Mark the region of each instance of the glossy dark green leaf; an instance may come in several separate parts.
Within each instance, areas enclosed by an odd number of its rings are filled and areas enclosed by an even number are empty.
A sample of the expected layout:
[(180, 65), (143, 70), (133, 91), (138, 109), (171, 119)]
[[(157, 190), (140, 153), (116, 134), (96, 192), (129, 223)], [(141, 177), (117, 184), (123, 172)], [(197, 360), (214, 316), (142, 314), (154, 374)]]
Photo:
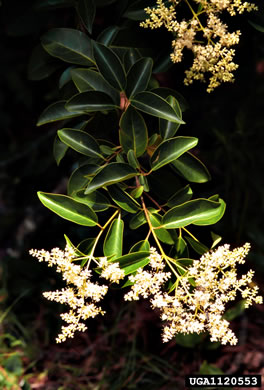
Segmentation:
[(211, 246), (211, 250), (212, 249), (218, 245), (218, 244), (222, 239), (222, 237), (217, 234), (216, 234), (213, 232), (211, 232), (211, 235), (213, 242)]
[(138, 113), (133, 107), (129, 106), (127, 110), (123, 113), (120, 122), (120, 129), (119, 136), (121, 145), (126, 153), (131, 149), (132, 149), (137, 157), (141, 156), (145, 152), (147, 145), (148, 139), (147, 128), (144, 120), (141, 114)]
[(124, 223), (120, 216), (119, 217), (119, 218), (113, 220), (110, 226), (104, 241), (103, 249), (104, 255), (108, 257), (110, 256), (111, 257), (111, 261), (122, 256), (123, 240)]
[(96, 41), (106, 46), (110, 46), (114, 40), (116, 36), (120, 30), (120, 27), (116, 26), (109, 26), (99, 34)]
[(173, 138), (164, 141), (160, 144), (153, 154), (151, 158), (151, 162), (152, 170), (154, 171), (169, 163), (170, 163), (180, 157), (182, 154), (196, 146), (198, 142), (198, 139), (194, 137), (188, 137), (181, 136)]
[(110, 96), (103, 92), (97, 91), (87, 91), (73, 96), (65, 105), (66, 109), (70, 111), (78, 111), (89, 112), (102, 111), (111, 110), (119, 107), (114, 103), (114, 102)]
[(173, 122), (180, 123), (180, 124), (184, 123), (174, 110), (166, 100), (157, 95), (152, 92), (145, 91), (139, 93), (131, 98), (130, 101), (132, 106), (150, 115), (165, 119)]
[(139, 211), (136, 215), (132, 217), (129, 223), (129, 225), (130, 229), (134, 230), (138, 228), (144, 224), (148, 223), (147, 222), (144, 211)]
[(140, 204), (136, 201), (125, 191), (120, 188), (116, 185), (111, 185), (108, 189), (109, 194), (113, 201), (121, 208), (126, 211), (130, 213), (137, 213), (140, 207)]
[(129, 5), (129, 6), (123, 15), (125, 17), (132, 20), (138, 21), (145, 20), (148, 16), (146, 12), (145, 13), (145, 8), (149, 6), (149, 1), (145, 0), (144, 1), (140, 0), (136, 1), (131, 3), (133, 4)]
[(128, 275), (134, 272), (139, 268), (142, 268), (148, 264), (150, 260), (149, 257), (149, 252), (147, 251), (142, 251), (140, 252), (130, 253), (121, 257), (115, 259), (114, 262), (118, 262), (121, 269), (123, 269), (125, 273), (125, 275)]
[(100, 168), (98, 165), (92, 164), (86, 164), (79, 167), (73, 171), (68, 182), (67, 192), (69, 196), (73, 196), (79, 191), (85, 188), (95, 173)]
[(189, 106), (185, 98), (178, 92), (173, 89), (164, 87), (160, 87), (150, 90), (154, 93), (165, 99), (167, 99), (170, 95), (174, 97), (179, 103), (180, 107), (183, 112), (187, 110), (189, 107)]
[(63, 128), (57, 132), (60, 139), (63, 142), (71, 148), (80, 153), (90, 157), (100, 158), (103, 159), (103, 157), (101, 154), (100, 148), (98, 144), (94, 138), (87, 133), (81, 130), (67, 128)]
[[(180, 126), (180, 125), (181, 124), (162, 119), (159, 119), (159, 131), (161, 136), (164, 140), (167, 139), (174, 137), (176, 133)], [(166, 99), (168, 103), (172, 106), (174, 110), (181, 119), (182, 117), (181, 110), (178, 102), (174, 97), (170, 95)]]
[(201, 226), (204, 226), (214, 224), (220, 220), (223, 216), (225, 212), (226, 207), (226, 203), (221, 199), (219, 199), (216, 201), (210, 200), (210, 198), (209, 197), (208, 201), (218, 203), (219, 205), (218, 212), (216, 212), (208, 213), (207, 218), (203, 219), (203, 218), (193, 222), (193, 224)]
[(192, 198), (193, 193), (192, 190), (189, 185), (188, 185), (183, 188), (182, 188), (178, 191), (171, 197), (169, 199), (167, 203), (167, 206), (171, 208), (175, 206), (179, 205), (188, 201)]
[(110, 96), (118, 106), (120, 101), (120, 96), (118, 92), (107, 83), (100, 73), (93, 70), (81, 68), (75, 68), (71, 73), (73, 81), (79, 91), (79, 92), (83, 92), (88, 91), (92, 89), (98, 91), (103, 92)]
[(180, 236), (179, 236), (176, 241), (175, 245), (176, 253), (178, 258), (188, 257), (189, 255), (189, 253), (186, 241)]
[(53, 147), (53, 153), (55, 160), (58, 166), (60, 163), (60, 162), (65, 155), (68, 149), (68, 146), (63, 143), (59, 138), (57, 135), (54, 140)]
[(41, 41), (44, 48), (49, 54), (62, 60), (66, 62), (82, 65), (90, 66), (94, 64), (94, 58), (93, 58), (91, 41), (86, 34), (83, 33), (78, 30), (67, 28), (54, 28), (45, 33), (41, 38)]
[(97, 225), (97, 217), (93, 210), (89, 207), (85, 205), (74, 200), (73, 198), (63, 195), (46, 193), (42, 192), (38, 192), (38, 196), (40, 200), (44, 205), (52, 211), (57, 214), (61, 217), (65, 219), (80, 225), (89, 226), (93, 226)]
[(58, 101), (48, 106), (41, 114), (37, 123), (37, 126), (40, 126), (49, 123), (61, 120), (63, 120), (72, 118), (77, 117), (83, 114), (82, 112), (75, 110), (77, 111), (71, 111), (66, 110), (65, 105), (66, 101)]
[(89, 184), (85, 192), (85, 194), (90, 193), (99, 188), (123, 181), (131, 178), (137, 176), (137, 171), (125, 163), (109, 163), (96, 175), (94, 177)]
[(194, 249), (194, 251), (200, 255), (202, 255), (210, 250), (209, 249), (209, 248), (200, 242), (196, 240), (195, 241), (192, 237), (186, 236), (185, 237), (185, 238), (193, 249)]
[(132, 65), (127, 75), (127, 79), (126, 94), (128, 98), (129, 98), (140, 92), (145, 91), (149, 82), (151, 76), (152, 70), (153, 62), (151, 58), (142, 58)]
[(127, 157), (129, 165), (130, 165), (134, 168), (136, 169), (141, 167), (140, 166), (139, 162), (136, 157), (135, 154), (134, 150), (130, 149), (127, 154)]
[[(174, 244), (174, 241), (170, 232), (163, 228), (158, 228), (160, 229), (155, 229), (155, 233), (159, 240), (163, 242), (164, 243), (171, 245)], [(159, 214), (155, 213), (149, 213), (149, 215), (150, 221), (153, 227), (156, 228), (161, 226), (162, 217)]]
[(201, 198), (199, 199), (191, 200), (181, 205), (174, 207), (167, 212), (163, 217), (162, 222), (162, 226), (168, 229), (185, 227), (191, 224), (200, 225), (210, 225), (215, 223), (221, 219), (223, 215), (225, 208), (225, 203), (221, 200), (217, 202), (206, 199)]
[(126, 78), (125, 74), (124, 69), (117, 55), (108, 47), (99, 43), (94, 42), (93, 46), (94, 48), (94, 55), (97, 67), (99, 71), (108, 83), (112, 86), (120, 91), (124, 90), (126, 85)]
[(139, 180), (140, 184), (143, 186), (145, 192), (149, 192), (149, 185), (148, 180), (146, 176), (139, 176)]
[(31, 56), (29, 60), (27, 72), (28, 72), (28, 79), (31, 80), (42, 80), (48, 77), (58, 69), (62, 66), (61, 65), (57, 60), (52, 57), (45, 51), (41, 45), (37, 45), (32, 52)]
[(96, 212), (101, 212), (106, 210), (111, 206), (110, 202), (107, 197), (98, 191), (95, 191), (89, 194), (85, 194), (83, 189), (73, 194), (73, 198), (81, 203), (85, 204), (90, 207), (90, 208)]
[(95, 16), (96, 11), (96, 7), (94, 1), (94, 0), (78, 0), (77, 7), (77, 11), (83, 23), (87, 30), (91, 35), (92, 32), (93, 23)]
[(74, 69), (74, 66), (70, 66), (64, 70), (59, 79), (59, 89), (63, 88), (66, 84), (72, 80), (71, 74), (71, 70)]
[(138, 50), (133, 48), (129, 48), (126, 52), (124, 58), (124, 64), (126, 72), (128, 73), (130, 69), (141, 57), (141, 56)]
[(138, 242), (132, 246), (129, 252), (131, 253), (132, 252), (145, 251), (149, 252), (150, 250), (150, 245), (148, 241), (146, 240), (142, 240)]
[(211, 176), (204, 164), (197, 158), (192, 154), (188, 152), (183, 155), (172, 163), (173, 166), (180, 175), (190, 182), (201, 183), (207, 182), (207, 181), (211, 179)]

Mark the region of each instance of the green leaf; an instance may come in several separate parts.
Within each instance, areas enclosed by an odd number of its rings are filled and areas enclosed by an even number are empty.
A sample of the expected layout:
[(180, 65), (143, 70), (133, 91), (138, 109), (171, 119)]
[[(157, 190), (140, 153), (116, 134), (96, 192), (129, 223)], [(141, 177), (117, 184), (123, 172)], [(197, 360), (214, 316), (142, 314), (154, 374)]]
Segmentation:
[(147, 222), (144, 211), (139, 211), (136, 215), (132, 217), (129, 223), (129, 228), (133, 230), (135, 230)]
[(89, 194), (85, 194), (83, 189), (73, 194), (73, 198), (79, 202), (85, 204), (95, 211), (96, 212), (101, 212), (107, 210), (111, 205), (107, 197), (98, 191), (95, 191)]
[(90, 193), (99, 188), (123, 181), (136, 176), (139, 173), (135, 170), (129, 165), (125, 163), (117, 163), (113, 162), (115, 163), (110, 163), (106, 166), (96, 175), (94, 177), (89, 184), (85, 192), (86, 194)]
[(212, 249), (216, 246), (217, 246), (220, 241), (222, 240), (222, 237), (217, 234), (216, 234), (213, 232), (211, 232), (211, 235), (213, 242), (211, 246), (211, 250)]
[(120, 127), (119, 136), (121, 145), (126, 153), (131, 149), (135, 152), (136, 157), (140, 156), (145, 152), (147, 145), (148, 139), (147, 128), (144, 120), (141, 114), (138, 113), (133, 107), (129, 106), (127, 110), (122, 114), (120, 122)]
[(142, 268), (148, 264), (150, 260), (149, 257), (149, 252), (147, 251), (139, 251), (141, 252), (130, 253), (121, 257), (115, 259), (114, 262), (118, 262), (121, 269), (124, 269), (125, 275), (128, 275), (134, 272), (139, 268)]
[(64, 236), (67, 246), (74, 250), (75, 254), (78, 256), (84, 256), (84, 253), (82, 252), (76, 247), (74, 245), (71, 241), (67, 236), (65, 233)]
[(225, 208), (225, 203), (221, 199), (217, 202), (206, 199), (201, 198), (199, 199), (191, 200), (181, 205), (174, 207), (167, 212), (163, 217), (162, 222), (162, 226), (168, 229), (185, 227), (191, 224), (200, 225), (208, 225), (213, 224), (220, 220), (224, 212)]
[(113, 220), (107, 233), (104, 243), (103, 248), (104, 256), (111, 257), (111, 261), (122, 256), (123, 240), (124, 223), (120, 216), (120, 214), (118, 218)]
[(196, 240), (195, 241), (192, 237), (186, 236), (185, 237), (185, 238), (193, 249), (194, 249), (194, 251), (200, 255), (202, 255), (210, 250), (209, 249), (209, 248), (200, 242)]
[(87, 92), (80, 93), (75, 95), (67, 102), (65, 106), (67, 110), (72, 111), (78, 111), (76, 110), (87, 112), (92, 112), (101, 111), (112, 110), (119, 107), (113, 102), (110, 96), (103, 92), (97, 91), (85, 91)]
[[(159, 119), (159, 131), (161, 136), (164, 140), (166, 139), (173, 138), (176, 133), (180, 126), (180, 125), (181, 124), (162, 119)], [(172, 107), (177, 114), (179, 118), (183, 119), (182, 118), (181, 110), (178, 101), (171, 95), (167, 97), (167, 101)]]
[(149, 252), (150, 250), (150, 245), (148, 241), (149, 240), (142, 240), (138, 242), (132, 246), (129, 252), (131, 253), (132, 252), (136, 252), (145, 251)]
[(71, 74), (71, 70), (74, 69), (74, 65), (70, 66), (64, 70), (59, 79), (59, 89), (62, 89), (66, 84), (72, 80)]
[(134, 151), (130, 149), (127, 154), (127, 157), (129, 165), (136, 169), (141, 167), (140, 166), (140, 165), (135, 155), (135, 152)]
[(131, 196), (136, 199), (137, 198), (139, 198), (142, 194), (144, 190), (144, 186), (138, 186), (140, 187), (137, 187), (133, 190), (131, 192)]
[(52, 211), (57, 214), (61, 217), (65, 219), (80, 225), (89, 226), (93, 226), (97, 225), (97, 217), (93, 210), (92, 210), (87, 206), (83, 204), (76, 201), (70, 197), (63, 195), (46, 193), (42, 192), (38, 192), (38, 196), (41, 202), (48, 208)]
[(134, 2), (127, 8), (127, 9), (123, 15), (123, 17), (125, 17), (132, 20), (138, 21), (145, 20), (148, 16), (146, 12), (145, 13), (145, 8), (149, 6), (149, 1), (144, 0), (142, 3), (142, 0), (138, 0)]
[(184, 347), (189, 348), (193, 348), (197, 345), (201, 344), (204, 338), (204, 334), (199, 334), (195, 333), (187, 334), (178, 333), (177, 335), (176, 333), (175, 339), (176, 343)]
[(50, 55), (61, 59), (66, 62), (82, 65), (90, 66), (94, 64), (94, 58), (93, 58), (91, 41), (87, 35), (77, 30), (72, 29), (68, 28), (55, 28), (50, 30), (41, 37), (41, 41), (44, 48)]
[[(203, 361), (203, 362), (200, 368), (199, 373), (199, 374), (206, 375), (223, 375), (224, 373), (220, 368), (215, 365), (211, 364), (208, 364), (207, 361)], [(233, 389), (229, 387), (229, 390)], [(217, 387), (214, 388), (217, 389)]]
[(179, 236), (176, 242), (176, 243), (175, 247), (178, 259), (179, 258), (184, 258), (189, 256), (189, 253), (186, 241), (180, 236)]
[(84, 92), (88, 91), (92, 89), (101, 92), (103, 92), (110, 96), (117, 105), (118, 106), (120, 101), (120, 97), (118, 92), (107, 83), (100, 73), (96, 71), (88, 69), (80, 68), (75, 68), (71, 73), (73, 81), (79, 91), (80, 92)]
[(254, 22), (249, 20), (249, 24), (253, 27), (258, 31), (263, 33), (264, 31), (264, 26), (262, 26)]
[(140, 207), (139, 203), (132, 198), (128, 193), (120, 188), (116, 185), (111, 185), (108, 189), (109, 194), (114, 202), (121, 208), (130, 213), (137, 213)]
[(27, 72), (28, 72), (28, 76), (29, 80), (42, 80), (46, 78), (56, 71), (58, 69), (62, 66), (61, 65), (58, 61), (53, 58), (45, 51), (41, 45), (37, 45), (33, 50), (31, 56), (29, 60)]
[(170, 163), (180, 157), (182, 154), (196, 146), (198, 142), (198, 139), (194, 137), (186, 137), (181, 136), (173, 138), (164, 141), (159, 145), (153, 154), (151, 158), (151, 162), (152, 170), (154, 171), (169, 163)]
[(114, 40), (116, 36), (120, 30), (120, 27), (116, 26), (109, 26), (99, 34), (96, 41), (106, 46), (110, 46)]
[(152, 92), (145, 91), (139, 93), (132, 98), (130, 100), (132, 106), (150, 115), (165, 119), (174, 122), (182, 124), (185, 123), (177, 114), (174, 110), (166, 100), (157, 95)]
[(53, 149), (53, 154), (57, 164), (58, 166), (60, 163), (60, 162), (65, 155), (68, 149), (68, 146), (63, 143), (56, 134), (55, 140), (54, 138)]
[(170, 88), (163, 87), (160, 87), (150, 90), (154, 93), (165, 99), (167, 99), (170, 95), (174, 97), (179, 103), (180, 107), (183, 112), (187, 110), (189, 107), (188, 103), (182, 95), (176, 91)]
[(68, 184), (67, 192), (69, 196), (73, 196), (79, 191), (85, 188), (91, 179), (92, 178), (88, 176), (93, 176), (98, 169), (100, 169), (101, 168), (97, 165), (93, 164), (86, 164), (81, 166), (74, 170), (69, 179)]
[(173, 167), (175, 168), (177, 172), (187, 180), (191, 182), (199, 183), (203, 183), (206, 182), (211, 179), (211, 176), (204, 164), (197, 158), (192, 154), (188, 152), (183, 155), (172, 163)]
[(94, 18), (95, 18), (96, 8), (93, 0), (78, 0), (77, 9), (78, 14), (87, 30), (90, 34), (92, 33), (92, 29)]
[(136, 94), (145, 90), (146, 89), (150, 79), (152, 71), (153, 62), (151, 58), (140, 58), (136, 63), (132, 65), (127, 75), (127, 79), (126, 94), (128, 98), (135, 95)]
[(171, 197), (169, 199), (167, 203), (167, 206), (171, 208), (175, 206), (179, 205), (188, 201), (192, 198), (193, 193), (192, 190), (189, 185), (188, 185), (183, 188), (182, 188), (178, 191)]
[(99, 71), (108, 83), (120, 91), (124, 91), (126, 84), (126, 78), (124, 69), (117, 55), (108, 47), (99, 43), (93, 42), (94, 51), (94, 55), (98, 69)]
[(208, 214), (207, 218), (203, 219), (200, 219), (194, 222), (193, 224), (200, 226), (203, 226), (215, 224), (217, 222), (222, 218), (225, 212), (226, 207), (226, 203), (221, 199), (216, 200), (218, 201), (211, 200), (209, 197), (208, 201), (217, 203), (218, 204), (219, 204), (218, 212), (214, 211), (216, 212), (208, 213)]
[(94, 138), (87, 133), (81, 130), (66, 128), (57, 131), (58, 135), (61, 141), (79, 153), (83, 154), (90, 157), (99, 158), (104, 159), (101, 153), (100, 148), (98, 144)]
[(66, 110), (65, 105), (66, 101), (58, 101), (48, 106), (41, 114), (37, 123), (37, 126), (40, 126), (49, 123), (61, 120), (69, 119), (72, 118), (77, 117), (83, 114), (83, 113), (79, 111), (75, 111), (69, 112), (71, 111)]
[(128, 73), (130, 69), (141, 57), (141, 56), (138, 50), (133, 48), (129, 48), (125, 54), (124, 59), (124, 64), (126, 72)]
[[(159, 240), (163, 242), (164, 243), (171, 245), (174, 244), (174, 241), (170, 232), (163, 228), (158, 228), (160, 229), (155, 229), (155, 233)], [(162, 218), (159, 214), (150, 212), (149, 215), (150, 221), (153, 227), (156, 228), (161, 226), (161, 222)]]

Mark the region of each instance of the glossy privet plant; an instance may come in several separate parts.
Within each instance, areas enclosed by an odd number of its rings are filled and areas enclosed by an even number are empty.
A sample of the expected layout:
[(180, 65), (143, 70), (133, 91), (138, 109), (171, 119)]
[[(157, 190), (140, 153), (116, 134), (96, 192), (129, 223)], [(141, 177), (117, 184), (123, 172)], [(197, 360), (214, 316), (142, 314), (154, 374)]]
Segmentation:
[[(75, 150), (76, 167), (68, 181), (67, 195), (39, 192), (38, 196), (43, 204), (58, 215), (74, 223), (88, 227), (87, 238), (75, 247), (67, 236), (65, 251), (55, 248), (50, 252), (43, 250), (30, 250), (32, 255), (56, 268), (68, 285), (61, 290), (43, 293), (46, 298), (68, 305), (70, 310), (60, 316), (66, 323), (57, 339), (58, 343), (72, 337), (77, 330), (85, 331), (85, 319), (104, 313), (99, 303), (108, 291), (108, 285), (98, 283), (102, 278), (115, 286), (130, 289), (123, 297), (127, 300), (136, 300), (141, 297), (150, 299), (152, 307), (160, 309), (161, 319), (166, 322), (162, 339), (167, 342), (178, 332), (188, 333), (209, 331), (212, 341), (235, 343), (236, 339), (228, 327), (228, 322), (222, 318), (227, 301), (234, 299), (237, 291), (241, 292), (248, 305), (262, 300), (257, 295), (257, 287), (248, 287), (254, 275), (252, 271), (238, 280), (236, 270), (236, 263), (243, 263), (249, 248), (248, 244), (231, 252), (226, 245), (212, 252), (191, 233), (192, 227), (212, 225), (221, 219), (225, 210), (225, 202), (216, 195), (205, 198), (194, 198), (189, 182), (200, 183), (208, 181), (210, 176), (206, 168), (191, 151), (199, 143), (197, 138), (177, 134), (183, 124), (182, 111), (185, 106), (184, 100), (176, 91), (156, 86), (152, 74), (153, 61), (132, 48), (111, 47), (115, 34), (115, 26), (101, 33), (95, 42), (79, 30), (62, 28), (50, 30), (42, 38), (42, 45), (49, 54), (71, 64), (63, 73), (60, 80), (62, 85), (69, 81), (74, 87), (74, 94), (67, 100), (62, 100), (52, 104), (41, 114), (38, 125), (59, 121), (63, 121), (63, 127), (58, 130), (54, 145), (55, 160), (59, 163), (69, 148)], [(189, 246), (202, 257), (199, 261), (189, 258)], [(213, 249), (221, 238), (212, 232)], [(130, 247), (123, 241), (124, 236), (131, 242)], [(102, 138), (101, 134), (107, 134), (106, 139)]]

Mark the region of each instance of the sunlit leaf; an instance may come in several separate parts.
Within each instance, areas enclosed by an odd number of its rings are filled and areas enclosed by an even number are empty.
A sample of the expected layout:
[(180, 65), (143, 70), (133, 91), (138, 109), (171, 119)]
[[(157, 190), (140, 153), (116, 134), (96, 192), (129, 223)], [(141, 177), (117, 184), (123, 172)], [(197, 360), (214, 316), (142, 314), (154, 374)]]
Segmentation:
[(139, 173), (129, 165), (125, 163), (110, 163), (102, 169), (97, 175), (96, 174), (89, 184), (85, 192), (86, 194), (92, 192), (96, 189), (126, 180), (136, 176)]
[(131, 105), (136, 108), (150, 115), (165, 119), (174, 122), (178, 123), (183, 124), (184, 122), (177, 114), (168, 102), (164, 99), (157, 95), (152, 92), (145, 91), (137, 94), (130, 99)]
[(198, 139), (194, 137), (186, 137), (180, 136), (163, 141), (158, 147), (152, 155), (151, 160), (152, 170), (156, 170), (180, 157), (182, 154), (196, 146), (198, 142)]
[(188, 152), (181, 156), (176, 160), (172, 163), (173, 167), (175, 168), (177, 172), (187, 180), (191, 182), (199, 183), (203, 183), (206, 182), (211, 179), (210, 173), (208, 171), (204, 164), (196, 157), (192, 154)]
[(215, 223), (221, 219), (223, 215), (225, 208), (225, 203), (221, 200), (218, 202), (202, 198), (200, 199), (191, 200), (181, 205), (174, 207), (167, 212), (163, 217), (162, 222), (162, 226), (168, 229), (184, 227), (191, 224), (200, 225), (210, 225)]
[(61, 141), (79, 153), (83, 154), (90, 157), (100, 158), (103, 159), (103, 157), (101, 154), (100, 148), (98, 144), (94, 138), (87, 133), (81, 130), (65, 128), (58, 131), (58, 135)]
[(105, 239), (103, 247), (104, 255), (108, 257), (109, 256), (111, 256), (111, 261), (117, 258), (122, 256), (123, 240), (124, 223), (122, 219), (121, 219), (119, 214), (118, 218), (113, 220), (110, 226)]
[(87, 226), (93, 226), (97, 225), (97, 217), (93, 210), (87, 206), (74, 200), (74, 199), (68, 196), (63, 195), (40, 192), (38, 192), (38, 196), (40, 200), (44, 205), (52, 211), (57, 214), (61, 217), (77, 224)]

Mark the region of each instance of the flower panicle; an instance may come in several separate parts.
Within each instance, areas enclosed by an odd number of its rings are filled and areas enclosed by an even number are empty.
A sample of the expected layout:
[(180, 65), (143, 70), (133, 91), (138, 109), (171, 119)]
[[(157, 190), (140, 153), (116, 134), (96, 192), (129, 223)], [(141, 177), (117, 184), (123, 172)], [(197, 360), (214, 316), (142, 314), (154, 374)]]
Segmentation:
[[(108, 286), (99, 284), (91, 281), (92, 271), (87, 268), (83, 267), (76, 263), (78, 257), (72, 247), (67, 245), (64, 251), (58, 248), (54, 248), (50, 251), (31, 249), (29, 252), (32, 256), (37, 258), (40, 262), (44, 261), (50, 266), (56, 267), (56, 271), (62, 275), (62, 279), (66, 281), (67, 287), (60, 290), (44, 292), (43, 294), (46, 299), (60, 303), (65, 304), (69, 306), (69, 311), (60, 315), (67, 325), (61, 327), (61, 332), (56, 339), (57, 343), (63, 342), (68, 338), (74, 337), (76, 331), (84, 331), (88, 328), (83, 321), (89, 318), (93, 318), (100, 314), (102, 315), (106, 314), (98, 304), (106, 294), (108, 290)], [(109, 263), (106, 258), (99, 258), (99, 265), (102, 269), (101, 277), (117, 284), (124, 276), (124, 271), (120, 269), (118, 263)], [(98, 265), (98, 260), (93, 259)]]
[[(159, 309), (161, 318), (165, 323), (162, 336), (164, 343), (170, 340), (178, 333), (199, 333), (209, 331), (211, 341), (219, 341), (223, 344), (236, 344), (238, 340), (233, 332), (229, 327), (229, 322), (224, 317), (227, 302), (234, 300), (239, 291), (245, 301), (245, 308), (254, 303), (262, 303), (263, 299), (258, 293), (258, 286), (252, 287), (253, 271), (249, 271), (239, 279), (236, 268), (238, 264), (243, 264), (250, 248), (249, 243), (230, 251), (230, 245), (221, 246), (216, 250), (205, 253), (199, 260), (195, 260), (192, 265), (184, 274), (178, 277), (178, 282), (173, 295), (166, 292), (164, 283), (170, 279), (171, 274), (163, 270), (165, 264), (162, 258), (153, 247), (151, 251), (150, 271), (139, 269), (135, 275), (128, 277), (133, 284), (130, 291), (124, 296), (124, 300), (137, 300), (141, 297), (149, 299), (153, 309)], [(192, 279), (195, 285), (189, 283)]]
[[(239, 67), (233, 60), (236, 52), (231, 47), (239, 43), (241, 32), (238, 30), (231, 33), (228, 30), (228, 26), (218, 17), (224, 10), (232, 16), (257, 9), (257, 5), (241, 0), (184, 0), (181, 2), (178, 0), (170, 0), (171, 6), (166, 6), (163, 0), (156, 0), (156, 7), (148, 7), (144, 10), (149, 16), (146, 20), (140, 23), (141, 27), (155, 29), (164, 26), (168, 31), (172, 32), (175, 38), (172, 41), (172, 47), (173, 51), (170, 56), (173, 63), (177, 63), (182, 61), (183, 55), (183, 50), (186, 48), (192, 51), (194, 56), (193, 64), (185, 73), (184, 85), (191, 85), (195, 79), (206, 83), (205, 75), (209, 74), (209, 83), (207, 88), (207, 92), (211, 92), (223, 82), (234, 82), (234, 71)], [(193, 15), (188, 19), (178, 20), (176, 10), (185, 5), (187, 14)], [(197, 12), (194, 9), (198, 7)]]

